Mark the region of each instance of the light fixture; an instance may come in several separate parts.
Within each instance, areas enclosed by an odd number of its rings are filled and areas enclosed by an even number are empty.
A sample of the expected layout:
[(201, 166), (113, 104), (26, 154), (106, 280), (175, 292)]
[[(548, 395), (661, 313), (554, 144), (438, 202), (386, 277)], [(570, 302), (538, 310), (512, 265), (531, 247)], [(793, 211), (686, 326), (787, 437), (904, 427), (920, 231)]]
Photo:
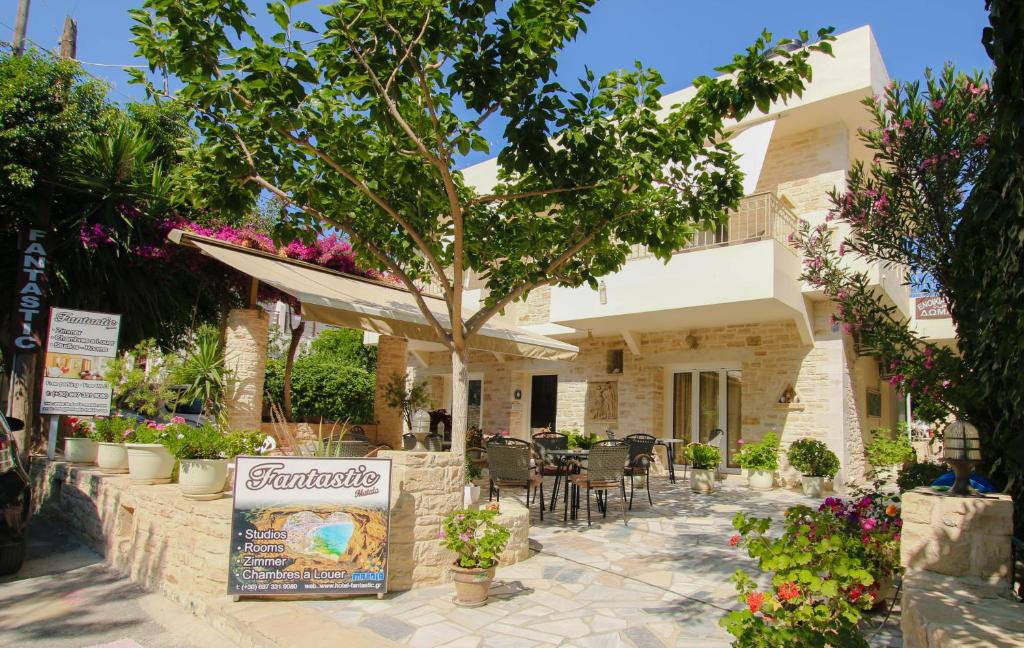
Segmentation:
[(602, 280), (599, 284), (599, 301), (601, 305), (607, 305), (607, 289), (606, 282)]
[(970, 495), (970, 476), (975, 463), (981, 460), (981, 451), (980, 434), (975, 426), (964, 421), (956, 420), (949, 424), (943, 432), (943, 459), (952, 466), (955, 476), (955, 481), (947, 495), (966, 496)]

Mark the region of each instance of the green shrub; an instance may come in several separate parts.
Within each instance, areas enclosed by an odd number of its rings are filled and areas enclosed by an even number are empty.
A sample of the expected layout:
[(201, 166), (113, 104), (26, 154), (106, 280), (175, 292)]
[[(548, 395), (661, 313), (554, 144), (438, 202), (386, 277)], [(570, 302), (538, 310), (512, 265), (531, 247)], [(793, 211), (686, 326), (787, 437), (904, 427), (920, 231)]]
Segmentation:
[(721, 454), (718, 447), (706, 444), (698, 443), (693, 443), (686, 446), (686, 457), (693, 469), (711, 469), (715, 468), (720, 464), (721, 458)]
[(216, 426), (208, 422), (198, 427), (193, 427), (183, 424), (174, 424), (172, 433), (173, 437), (163, 441), (178, 459), (194, 460), (203, 459), (221, 459), (224, 448), (225, 434)]
[(787, 456), (790, 464), (806, 476), (818, 476), (833, 478), (839, 469), (839, 461), (837, 456), (821, 441), (806, 438), (798, 440), (791, 445), (788, 451)]
[(359, 367), (371, 373), (376, 372), (377, 356), (377, 347), (363, 344), (363, 331), (351, 329), (327, 329), (322, 332), (312, 341), (308, 355), (323, 358), (330, 358), (344, 364)]
[[(292, 378), (292, 392), (293, 414), (296, 420), (310, 420), (315, 421), (321, 419), (347, 421), (354, 424), (373, 423), (373, 408), (375, 375), (359, 367), (342, 364), (317, 356), (310, 355), (298, 359), (295, 363)], [(283, 360), (268, 361), (265, 389), (270, 400), (280, 403), (283, 397)]]
[(878, 428), (872, 432), (872, 441), (865, 447), (865, 454), (868, 461), (872, 466), (881, 467), (897, 464), (902, 464), (915, 458), (915, 454), (909, 440), (905, 434), (897, 434), (894, 439), (891, 431), (887, 428)]
[(101, 442), (121, 443), (131, 436), (131, 432), (127, 431), (134, 428), (137, 423), (135, 419), (118, 416), (103, 418), (96, 418), (92, 423), (92, 432), (90, 436), (94, 441)]
[(465, 482), (468, 484), (474, 482), (482, 477), (482, 469), (480, 465), (476, 463), (468, 453), (465, 457)]
[(578, 430), (574, 429), (565, 429), (560, 432), (568, 436), (568, 444), (569, 448), (578, 449), (590, 449), (601, 439), (594, 433), (582, 433)]
[(779, 440), (777, 434), (773, 432), (768, 432), (759, 443), (746, 443), (736, 457), (736, 463), (742, 468), (753, 470), (776, 471), (779, 466), (778, 456), (779, 452)]
[(498, 514), (498, 510), (465, 510), (453, 512), (443, 521), (442, 545), (457, 554), (457, 564), (464, 568), (479, 568), (488, 569), (498, 562), (510, 537), (509, 529), (493, 520)]
[(916, 461), (904, 467), (897, 479), (897, 485), (901, 493), (922, 486), (928, 486), (937, 478), (951, 470), (947, 464), (941, 462), (937, 463), (933, 462), (916, 462)]

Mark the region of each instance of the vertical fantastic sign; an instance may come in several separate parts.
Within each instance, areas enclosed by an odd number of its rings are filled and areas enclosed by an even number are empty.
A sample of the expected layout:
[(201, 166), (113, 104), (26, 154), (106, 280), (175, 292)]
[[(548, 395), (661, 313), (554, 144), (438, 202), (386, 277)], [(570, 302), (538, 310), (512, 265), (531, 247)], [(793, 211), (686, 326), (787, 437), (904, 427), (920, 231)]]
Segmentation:
[(16, 331), (13, 343), (17, 351), (31, 351), (41, 347), (42, 327), (45, 311), (47, 288), (47, 266), (46, 229), (30, 228), (21, 234), (21, 253), (18, 265), (17, 292), (14, 317), (16, 324)]
[(56, 308), (51, 308), (40, 414), (92, 415), (109, 416), (111, 403), (111, 387), (105, 378), (107, 365), (117, 354), (120, 320), (120, 315)]
[(389, 534), (391, 460), (375, 458), (262, 457), (236, 457), (228, 593), (234, 595), (348, 595), (383, 594), (386, 590)]

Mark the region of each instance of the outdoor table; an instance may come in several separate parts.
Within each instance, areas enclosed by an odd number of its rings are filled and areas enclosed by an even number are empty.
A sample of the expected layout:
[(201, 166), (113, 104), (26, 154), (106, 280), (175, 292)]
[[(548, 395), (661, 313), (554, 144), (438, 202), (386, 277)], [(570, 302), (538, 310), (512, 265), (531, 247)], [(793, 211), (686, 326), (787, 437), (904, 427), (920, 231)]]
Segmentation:
[(567, 521), (568, 517), (569, 497), (568, 472), (561, 469), (567, 466), (567, 462), (574, 458), (584, 462), (589, 454), (589, 449), (567, 449), (565, 450), (546, 450), (546, 454), (553, 456), (558, 460), (559, 471), (556, 475), (556, 479), (552, 497), (552, 506), (556, 499), (558, 486), (560, 480), (564, 471), (565, 473), (566, 483), (564, 499), (563, 521)]
[(686, 441), (682, 439), (670, 438), (658, 438), (657, 443), (666, 446), (667, 454), (669, 477), (670, 483), (675, 484), (676, 481), (674, 469), (675, 461), (675, 445), (679, 444), (686, 445)]

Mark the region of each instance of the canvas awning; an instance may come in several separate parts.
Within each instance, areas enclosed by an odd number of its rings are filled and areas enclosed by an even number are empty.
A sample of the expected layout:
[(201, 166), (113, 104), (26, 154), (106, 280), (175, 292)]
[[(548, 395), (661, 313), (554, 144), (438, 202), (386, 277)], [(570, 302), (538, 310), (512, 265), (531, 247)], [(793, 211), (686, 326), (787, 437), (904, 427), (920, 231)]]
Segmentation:
[[(304, 318), (339, 326), (417, 340), (440, 342), (439, 336), (423, 315), (413, 296), (403, 288), (351, 275), (175, 229), (167, 236), (173, 242), (197, 248), (207, 255), (241, 272), (294, 297), (301, 302)], [(575, 346), (512, 326), (491, 322), (468, 339), (468, 346), (472, 349), (539, 359), (572, 360), (579, 351)], [(424, 296), (431, 313), (444, 328), (451, 327), (446, 303), (437, 297)]]

